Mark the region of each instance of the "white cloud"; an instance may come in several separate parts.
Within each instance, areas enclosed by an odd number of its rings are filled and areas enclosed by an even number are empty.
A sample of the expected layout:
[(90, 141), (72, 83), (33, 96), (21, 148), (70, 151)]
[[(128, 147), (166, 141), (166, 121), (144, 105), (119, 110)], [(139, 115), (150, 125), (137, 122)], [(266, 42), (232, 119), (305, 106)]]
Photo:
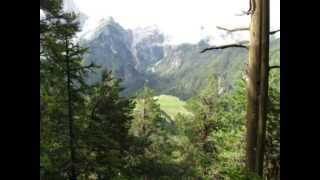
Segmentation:
[[(221, 31), (217, 30), (216, 26), (232, 27), (249, 26), (249, 16), (236, 16), (236, 15), (248, 9), (249, 0), (74, 0), (79, 9), (84, 13), (90, 17), (85, 27), (85, 31), (96, 27), (100, 19), (111, 16), (125, 28), (133, 28), (147, 26), (156, 24), (162, 31), (171, 37), (171, 42), (176, 44), (177, 43), (189, 42), (193, 43), (198, 42), (201, 38), (212, 35), (218, 44), (226, 39), (221, 38)], [(271, 0), (271, 29), (276, 29), (280, 27), (280, 0)], [(240, 39), (247, 37), (244, 35), (240, 35)]]

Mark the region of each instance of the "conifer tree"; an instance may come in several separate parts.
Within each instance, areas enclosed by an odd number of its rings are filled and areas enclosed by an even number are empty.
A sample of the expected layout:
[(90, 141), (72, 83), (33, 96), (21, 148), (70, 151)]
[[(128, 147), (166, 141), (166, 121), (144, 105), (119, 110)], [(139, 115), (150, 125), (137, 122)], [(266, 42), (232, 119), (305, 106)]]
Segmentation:
[(88, 115), (89, 120), (87, 123), (82, 135), (82, 140), (84, 141), (87, 166), (86, 168), (87, 174), (95, 174), (100, 179), (108, 179), (116, 177), (120, 174), (124, 174), (124, 168), (126, 164), (125, 159), (126, 155), (128, 152), (130, 144), (128, 133), (132, 119), (132, 112), (134, 105), (131, 99), (129, 99), (119, 96), (122, 89), (120, 86), (120, 81), (112, 77), (111, 72), (103, 73), (102, 81), (97, 83), (94, 88), (92, 94), (89, 105), (90, 112)]
[(187, 109), (194, 114), (193, 120), (193, 124), (188, 134), (189, 138), (197, 150), (199, 158), (195, 159), (201, 168), (202, 174), (207, 177), (210, 173), (208, 168), (212, 165), (215, 159), (217, 154), (217, 150), (214, 142), (212, 138), (215, 132), (219, 129), (220, 123), (217, 117), (217, 113), (219, 102), (218, 89), (218, 85), (215, 77), (209, 77), (207, 85), (204, 89), (200, 91), (198, 95), (193, 98), (188, 102)]
[[(77, 165), (80, 161), (77, 155), (77, 132), (80, 124), (84, 117), (83, 111), (85, 103), (85, 99), (89, 86), (85, 83), (84, 78), (88, 70), (95, 66), (91, 65), (85, 67), (82, 64), (82, 57), (86, 50), (78, 45), (74, 38), (75, 34), (78, 30), (78, 24), (76, 20), (76, 15), (72, 13), (65, 13), (61, 11), (61, 1), (51, 0), (46, 8), (46, 16), (42, 22), (40, 19), (40, 24), (43, 24), (43, 30), (40, 34), (40, 61), (41, 69), (40, 74), (41, 78), (40, 91), (40, 96), (42, 108), (41, 114), (42, 132), (43, 141), (41, 141), (46, 150), (46, 159), (51, 163), (54, 173), (63, 177), (68, 174), (69, 179), (76, 180), (79, 173)], [(55, 149), (57, 152), (50, 153)], [(69, 154), (69, 158), (65, 157)]]
[(147, 87), (143, 87), (145, 88), (137, 95), (136, 100), (136, 107), (133, 113), (134, 120), (131, 125), (130, 132), (134, 139), (134, 143), (132, 147), (134, 151), (133, 155), (136, 154), (134, 158), (133, 157), (133, 162), (138, 162), (132, 166), (133, 172), (136, 176), (144, 178), (157, 178), (164, 176), (171, 176), (177, 173), (173, 169), (171, 153), (173, 145), (170, 140), (170, 136), (171, 136), (175, 133), (174, 130), (175, 125), (171, 121), (170, 119), (166, 119), (168, 116), (161, 110), (158, 102), (155, 98), (153, 90)]
[(160, 107), (159, 105), (154, 98), (154, 93), (150, 88), (146, 87), (144, 87), (143, 91), (139, 93), (136, 99), (137, 99), (136, 106), (137, 106), (135, 111), (134, 112), (134, 117), (135, 121), (132, 124), (132, 131), (133, 135), (139, 136), (142, 137), (149, 137), (152, 133), (156, 133), (158, 132), (157, 125), (158, 127), (163, 119), (161, 113)]

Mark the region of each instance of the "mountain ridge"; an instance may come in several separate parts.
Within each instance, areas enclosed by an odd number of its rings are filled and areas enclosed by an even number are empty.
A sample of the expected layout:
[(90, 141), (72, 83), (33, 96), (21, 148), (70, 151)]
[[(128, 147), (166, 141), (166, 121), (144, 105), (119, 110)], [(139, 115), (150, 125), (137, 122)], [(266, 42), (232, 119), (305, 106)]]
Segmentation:
[[(91, 39), (82, 39), (81, 42), (85, 47), (89, 47), (90, 52), (85, 55), (85, 63), (94, 62), (102, 67), (97, 74), (91, 74), (89, 80), (91, 83), (99, 80), (102, 71), (107, 69), (112, 71), (116, 77), (123, 80), (122, 86), (125, 87), (123, 95), (128, 96), (133, 95), (146, 85), (155, 90), (156, 94), (167, 94), (179, 97), (184, 100), (192, 96), (199, 88), (205, 84), (207, 77), (215, 75), (220, 80), (221, 91), (227, 91), (232, 88), (233, 82), (240, 77), (247, 58), (247, 50), (238, 48), (232, 48), (224, 50), (218, 50), (214, 52), (200, 53), (201, 50), (209, 46), (209, 39), (201, 39), (197, 44), (185, 43), (178, 45), (174, 45), (166, 44), (166, 35), (155, 26), (150, 26), (145, 28), (129, 29), (125, 29), (118, 23), (113, 18), (109, 18), (102, 22), (95, 32)], [(271, 47), (276, 46), (273, 51), (279, 51), (280, 47), (276, 43), (281, 39), (272, 39)]]

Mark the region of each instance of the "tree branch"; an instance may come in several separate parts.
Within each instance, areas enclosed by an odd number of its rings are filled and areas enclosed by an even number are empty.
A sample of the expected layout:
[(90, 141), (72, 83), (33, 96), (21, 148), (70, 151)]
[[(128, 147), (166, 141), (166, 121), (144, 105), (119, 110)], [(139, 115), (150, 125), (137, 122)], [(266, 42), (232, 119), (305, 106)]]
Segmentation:
[(238, 48), (242, 48), (249, 49), (248, 46), (241, 44), (227, 44), (229, 45), (215, 46), (203, 49), (200, 53), (203, 53), (210, 50), (220, 49), (231, 48), (233, 47)]
[(269, 71), (273, 69), (278, 68), (280, 69), (280, 66), (278, 65), (274, 65), (276, 66), (269, 66)]
[(71, 69), (71, 71), (76, 71), (82, 69), (88, 69), (100, 67), (98, 66), (93, 63), (92, 63), (86, 66), (82, 66), (78, 68)]
[(281, 31), (280, 30), (280, 29), (274, 31), (272, 31), (268, 34), (272, 35), (276, 33)]
[[(203, 53), (209, 50), (222, 49), (234, 47), (237, 48), (242, 48), (249, 49), (248, 46), (242, 44), (248, 43), (248, 41), (242, 41), (244, 42), (234, 43), (236, 44), (231, 44), (219, 46), (215, 46), (203, 49), (200, 53)], [(229, 29), (217, 26), (218, 29), (224, 30), (228, 32), (232, 32), (239, 31), (249, 30), (249, 28), (243, 28)], [(280, 32), (280, 29), (274, 31), (270, 31), (269, 34), (272, 35), (278, 32)], [(280, 68), (280, 66), (271, 66), (270, 69), (276, 68)]]
[(81, 54), (83, 54), (89, 49), (85, 48), (80, 49), (78, 46), (78, 48), (75, 49), (77, 50), (72, 50), (70, 53), (70, 57), (75, 56)]
[(254, 14), (254, 13), (256, 9), (256, 7), (255, 0), (249, 0), (249, 10), (245, 13), (248, 15), (249, 15), (252, 14), (250, 15)]
[(253, 0), (249, 0), (249, 9), (246, 11), (242, 11), (242, 13), (240, 14), (236, 14), (236, 16), (237, 16), (252, 15), (254, 12), (256, 8), (255, 1)]
[(248, 28), (241, 28), (229, 29), (222, 27), (218, 26), (215, 28), (222, 30), (224, 30), (230, 33), (232, 32), (241, 31), (247, 31), (250, 29)]

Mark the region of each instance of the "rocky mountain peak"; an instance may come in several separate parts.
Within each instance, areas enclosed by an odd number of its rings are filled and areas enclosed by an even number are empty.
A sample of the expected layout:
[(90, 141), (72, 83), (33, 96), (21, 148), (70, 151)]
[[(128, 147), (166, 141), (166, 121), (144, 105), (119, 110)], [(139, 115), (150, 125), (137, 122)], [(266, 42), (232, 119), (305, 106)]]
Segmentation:
[(155, 25), (152, 26), (142, 27), (137, 28), (132, 30), (133, 41), (133, 45), (135, 45), (143, 41), (150, 44), (157, 44), (161, 45), (164, 41), (164, 37), (163, 33), (160, 32), (159, 28)]

